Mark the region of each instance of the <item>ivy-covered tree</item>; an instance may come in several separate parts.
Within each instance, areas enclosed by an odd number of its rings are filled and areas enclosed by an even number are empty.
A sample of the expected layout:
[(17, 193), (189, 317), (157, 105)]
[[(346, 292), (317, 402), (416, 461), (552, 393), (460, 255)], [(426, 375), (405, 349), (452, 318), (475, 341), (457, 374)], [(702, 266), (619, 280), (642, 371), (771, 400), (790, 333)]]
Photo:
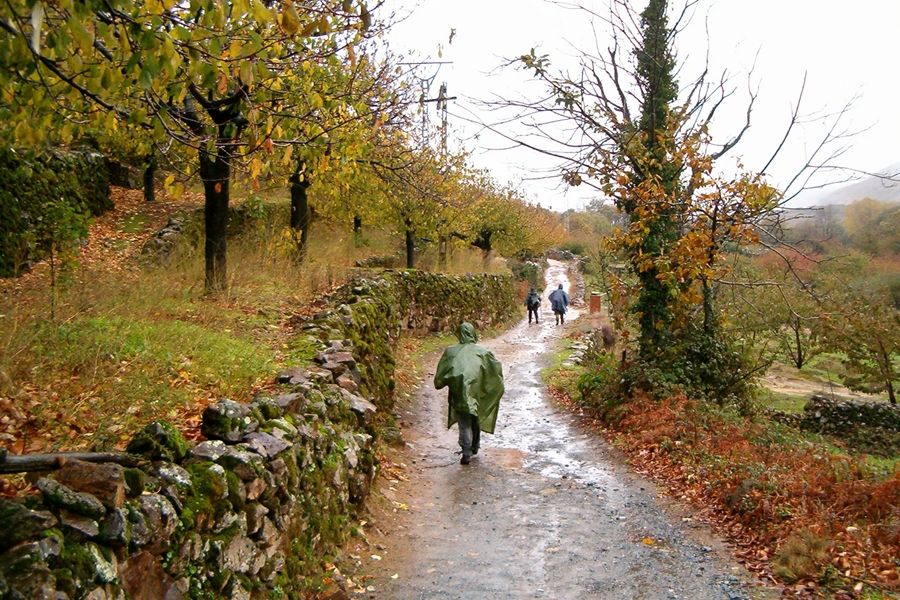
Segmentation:
[(658, 372), (667, 383), (718, 399), (742, 394), (748, 380), (740, 358), (721, 328), (722, 313), (715, 302), (730, 269), (725, 258), (730, 250), (759, 242), (757, 223), (780, 203), (781, 194), (767, 183), (763, 174), (740, 170), (732, 179), (716, 174), (715, 163), (738, 144), (749, 123), (724, 143), (715, 144), (709, 130), (718, 108), (730, 94), (723, 81), (710, 85), (705, 72), (687, 85), (679, 85), (674, 44), (683, 13), (670, 25), (670, 3), (666, 0), (651, 0), (638, 16), (626, 1), (614, 0), (612, 13), (601, 20), (611, 25), (613, 44), (605, 55), (582, 54), (582, 72), (576, 77), (552, 71), (548, 57), (530, 53), (521, 57), (520, 64), (548, 85), (551, 92), (548, 101), (520, 106), (534, 122), (566, 122), (573, 131), (569, 145), (555, 152), (568, 158), (564, 179), (571, 185), (590, 185), (613, 200), (628, 222), (612, 239), (612, 248), (626, 259), (632, 278), (618, 280), (616, 305), (627, 305), (638, 324), (638, 350), (644, 373)]

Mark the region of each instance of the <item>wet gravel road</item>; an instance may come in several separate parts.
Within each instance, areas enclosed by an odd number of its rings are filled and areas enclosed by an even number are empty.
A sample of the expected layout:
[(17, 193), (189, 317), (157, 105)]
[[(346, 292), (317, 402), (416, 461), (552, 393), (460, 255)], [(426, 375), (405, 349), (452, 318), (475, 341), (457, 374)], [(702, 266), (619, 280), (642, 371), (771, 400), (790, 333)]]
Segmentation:
[[(577, 311), (570, 311), (566, 326), (556, 327), (545, 298), (541, 324), (531, 326), (525, 320), (498, 338), (479, 341), (491, 349), (504, 365), (506, 392), (501, 402), (496, 435), (483, 435), (481, 453), (467, 466), (458, 465), (457, 427), (446, 430), (446, 391), (434, 391), (431, 382), (438, 354), (423, 369), (424, 380), (409, 402), (398, 407), (407, 445), (394, 460), (403, 463), (402, 477), (380, 480), (375, 500), (384, 510), (365, 529), (368, 543), (351, 547), (342, 567), (362, 587), (356, 596), (378, 599), (676, 599), (708, 600), (755, 598), (762, 593), (749, 583), (751, 577), (732, 559), (727, 548), (691, 519), (689, 512), (660, 497), (653, 485), (629, 473), (617, 452), (603, 440), (579, 428), (575, 417), (554, 407), (539, 376), (567, 327), (577, 327)], [(543, 297), (560, 283), (569, 286), (564, 263), (552, 262)]]

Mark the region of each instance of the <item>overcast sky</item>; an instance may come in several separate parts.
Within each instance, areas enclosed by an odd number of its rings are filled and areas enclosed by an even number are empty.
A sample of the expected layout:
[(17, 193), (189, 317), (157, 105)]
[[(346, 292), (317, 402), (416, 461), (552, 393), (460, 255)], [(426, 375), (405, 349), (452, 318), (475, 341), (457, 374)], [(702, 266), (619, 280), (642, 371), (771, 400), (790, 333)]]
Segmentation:
[[(686, 62), (679, 79), (692, 80), (709, 50), (712, 74), (727, 69), (737, 90), (730, 103), (731, 111), (722, 113), (716, 124), (719, 131), (733, 131), (746, 109), (748, 85), (759, 91), (751, 128), (737, 152), (747, 168), (762, 168), (780, 140), (806, 73), (805, 114), (837, 111), (857, 96), (844, 129), (859, 131), (838, 163), (849, 168), (875, 172), (900, 161), (900, 34), (900, 0), (859, 0), (851, 4), (845, 0), (701, 0), (690, 24), (677, 40), (679, 59)], [(387, 39), (392, 48), (416, 60), (448, 61), (452, 64), (430, 66), (422, 73), (434, 76), (430, 97), (436, 96), (441, 83), (447, 82), (450, 95), (458, 97), (450, 105), (451, 144), (473, 149), (475, 166), (490, 168), (497, 180), (517, 184), (534, 200), (552, 209), (580, 208), (591, 196), (587, 189), (561, 186), (557, 177), (534, 180), (552, 174), (555, 162), (525, 149), (503, 150), (509, 143), (466, 122), (472, 118), (490, 122), (493, 116), (478, 109), (477, 100), (538, 95), (541, 89), (522, 72), (498, 69), (505, 59), (525, 54), (533, 47), (560, 67), (573, 66), (579, 48), (593, 49), (595, 33), (604, 46), (607, 31), (602, 22), (593, 24), (584, 12), (567, 10), (544, 0), (389, 0), (380, 17), (410, 15), (392, 27)], [(814, 123), (799, 130), (779, 160), (768, 171), (774, 183), (783, 186), (803, 163), (823, 131)], [(587, 0), (583, 2), (601, 13), (606, 2)], [(633, 3), (639, 12), (645, 2)], [(431, 104), (431, 119), (437, 120)]]

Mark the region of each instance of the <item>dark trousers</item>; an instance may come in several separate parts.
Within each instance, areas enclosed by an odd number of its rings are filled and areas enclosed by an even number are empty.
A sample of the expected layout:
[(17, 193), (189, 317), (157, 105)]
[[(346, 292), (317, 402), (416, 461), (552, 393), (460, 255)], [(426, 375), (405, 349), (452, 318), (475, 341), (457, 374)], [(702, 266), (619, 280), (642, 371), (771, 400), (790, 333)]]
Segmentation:
[(480, 428), (477, 416), (467, 413), (463, 413), (457, 412), (457, 422), (459, 430), (459, 444), (464, 455), (468, 455), (477, 454), (480, 446)]
[(536, 308), (533, 309), (529, 308), (528, 311), (528, 319), (530, 324), (532, 321), (532, 314), (536, 323), (539, 322), (538, 315), (538, 309)]
[(560, 311), (554, 311), (554, 312), (556, 319), (556, 324), (559, 325), (563, 323), (564, 323), (564, 321), (565, 313)]

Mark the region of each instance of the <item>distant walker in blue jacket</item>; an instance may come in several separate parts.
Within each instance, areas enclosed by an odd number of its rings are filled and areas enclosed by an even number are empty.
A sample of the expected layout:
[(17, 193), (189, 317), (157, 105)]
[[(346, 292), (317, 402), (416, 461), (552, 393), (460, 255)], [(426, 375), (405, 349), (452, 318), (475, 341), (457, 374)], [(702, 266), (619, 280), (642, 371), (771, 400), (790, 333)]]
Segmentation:
[(563, 285), (560, 283), (558, 289), (553, 291), (549, 296), (551, 306), (556, 318), (556, 325), (563, 324), (567, 307), (571, 300), (568, 294), (563, 289)]

